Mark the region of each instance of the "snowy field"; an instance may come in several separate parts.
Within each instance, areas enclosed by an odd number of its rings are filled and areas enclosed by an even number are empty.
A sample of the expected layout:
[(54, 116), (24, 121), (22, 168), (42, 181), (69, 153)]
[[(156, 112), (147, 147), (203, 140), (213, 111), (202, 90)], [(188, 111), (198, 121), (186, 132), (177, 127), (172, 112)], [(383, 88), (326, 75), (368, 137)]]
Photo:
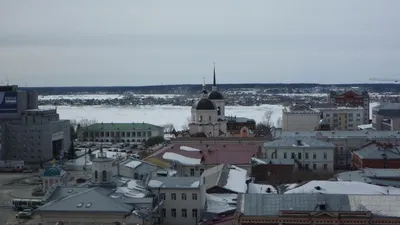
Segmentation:
[[(84, 106), (80, 107), (68, 106), (58, 106), (57, 109), (61, 119), (66, 119), (78, 121), (78, 122), (83, 119), (93, 120), (100, 122), (128, 123), (133, 122), (139, 123), (144, 122), (159, 125), (163, 125), (171, 122), (177, 129), (181, 129), (187, 122), (187, 118), (189, 118), (191, 113), (191, 107), (187, 106), (157, 105), (151, 106), (123, 107), (101, 106)], [(281, 117), (283, 106), (275, 105), (262, 105), (258, 106), (226, 106), (226, 115), (229, 116), (245, 117), (252, 118), (259, 122), (263, 120), (264, 113), (269, 110), (273, 111), (271, 118), (272, 121), (277, 121), (279, 117)], [(44, 106), (41, 108), (55, 108), (51, 106)]]
[[(187, 122), (187, 119), (190, 117), (191, 107), (187, 106), (157, 105), (152, 106), (123, 106), (119, 107), (109, 106), (59, 106), (57, 109), (61, 119), (66, 119), (78, 121), (78, 122), (83, 119), (92, 120), (99, 122), (119, 122), (123, 123), (138, 122), (144, 122), (159, 125), (163, 125), (171, 122), (177, 129), (181, 129)], [(258, 122), (262, 122), (264, 119), (264, 113), (269, 110), (273, 111), (271, 118), (272, 121), (275, 125), (277, 121), (282, 115), (283, 106), (279, 105), (261, 105), (259, 106), (226, 106), (226, 116), (230, 116), (245, 117), (254, 119)], [(103, 99), (122, 98), (122, 95), (101, 95), (64, 95), (42, 96), (41, 99)], [(163, 98), (171, 97), (177, 95), (141, 95), (144, 96), (151, 96)], [(378, 103), (370, 103), (370, 116), (373, 107), (379, 104)], [(43, 106), (40, 108), (55, 108), (52, 106)]]
[[(100, 100), (113, 99), (117, 98), (118, 99), (122, 99), (124, 95), (112, 94), (86, 94), (82, 95), (51, 95), (39, 96), (39, 100), (46, 100), (67, 99), (76, 99), (85, 100), (96, 99)], [(181, 95), (167, 94), (131, 94), (134, 96), (150, 97), (159, 98), (170, 98), (179, 96)]]

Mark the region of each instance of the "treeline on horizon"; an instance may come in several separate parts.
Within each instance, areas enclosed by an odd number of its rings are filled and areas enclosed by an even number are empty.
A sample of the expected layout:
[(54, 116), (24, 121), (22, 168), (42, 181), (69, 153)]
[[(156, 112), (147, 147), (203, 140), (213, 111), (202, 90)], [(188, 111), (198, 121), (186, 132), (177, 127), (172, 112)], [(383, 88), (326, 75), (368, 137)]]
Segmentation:
[[(84, 93), (90, 94), (91, 93), (111, 93), (120, 94), (126, 92), (132, 92), (140, 94), (171, 94), (194, 93), (199, 92), (202, 87), (197, 84), (178, 84), (176, 85), (162, 85), (140, 86), (79, 86), (57, 87), (20, 87), (21, 90), (34, 90), (43, 95), (71, 94)], [(363, 90), (367, 90), (370, 92), (400, 92), (400, 85), (393, 83), (373, 83), (337, 84), (298, 83), (267, 83), (263, 84), (257, 83), (248, 83), (246, 84), (218, 84), (218, 88), (222, 91), (225, 91), (235, 89), (276, 89), (277, 93), (285, 89), (290, 93), (296, 93), (292, 90), (305, 89), (310, 89), (318, 87), (327, 89), (331, 87), (346, 88), (358, 87)], [(211, 89), (211, 84), (207, 84), (208, 89)]]

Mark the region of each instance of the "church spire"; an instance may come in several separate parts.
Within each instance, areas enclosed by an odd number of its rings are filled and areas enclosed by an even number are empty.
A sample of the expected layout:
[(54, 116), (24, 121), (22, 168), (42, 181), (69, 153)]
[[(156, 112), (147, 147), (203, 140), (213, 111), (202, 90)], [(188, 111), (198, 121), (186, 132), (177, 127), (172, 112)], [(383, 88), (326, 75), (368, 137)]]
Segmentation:
[(213, 69), (213, 83), (212, 90), (215, 91), (217, 90), (216, 79), (216, 73), (215, 64), (216, 64), (214, 61), (213, 66), (214, 64)]
[(204, 91), (206, 89), (205, 78), (204, 76), (203, 78), (203, 84), (202, 85)]

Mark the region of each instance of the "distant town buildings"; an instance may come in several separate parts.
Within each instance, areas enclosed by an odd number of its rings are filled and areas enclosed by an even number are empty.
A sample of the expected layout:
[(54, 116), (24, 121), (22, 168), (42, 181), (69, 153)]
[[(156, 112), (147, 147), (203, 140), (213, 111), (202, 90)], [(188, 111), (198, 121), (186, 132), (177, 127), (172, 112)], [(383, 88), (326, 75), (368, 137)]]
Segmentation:
[(400, 103), (383, 103), (379, 105), (372, 108), (372, 129), (376, 130), (389, 131), (400, 130)]
[(364, 123), (364, 108), (360, 107), (341, 106), (337, 106), (332, 104), (316, 104), (312, 105), (304, 104), (296, 104), (289, 107), (284, 108), (282, 112), (282, 122), (283, 124), (282, 129), (286, 131), (307, 131), (314, 130), (319, 125), (319, 121), (322, 119), (329, 124), (330, 129), (337, 130), (359, 130), (358, 126)]
[(102, 142), (117, 143), (122, 143), (139, 144), (143, 143), (148, 139), (152, 137), (160, 136), (164, 136), (164, 128), (162, 127), (146, 123), (96, 123), (82, 128), (78, 130), (78, 140), (81, 141)]
[(369, 122), (369, 113), (370, 99), (369, 95), (367, 91), (362, 91), (360, 92), (356, 90), (349, 90), (345, 91), (330, 91), (329, 95), (328, 96), (328, 103), (334, 104), (338, 106), (344, 106), (359, 107), (363, 108), (363, 117), (362, 115), (363, 120), (362, 123), (364, 124), (368, 124)]
[(47, 161), (57, 157), (63, 157), (64, 152), (67, 152), (71, 145), (70, 128), (70, 124), (68, 120), (60, 120), (56, 109), (38, 109), (38, 96), (36, 92), (30, 91), (24, 91), (18, 90), (18, 86), (0, 86), (0, 96), (1, 98), (0, 109), (1, 145), (0, 154), (0, 159), (7, 160), (23, 160), (27, 163), (33, 164)]

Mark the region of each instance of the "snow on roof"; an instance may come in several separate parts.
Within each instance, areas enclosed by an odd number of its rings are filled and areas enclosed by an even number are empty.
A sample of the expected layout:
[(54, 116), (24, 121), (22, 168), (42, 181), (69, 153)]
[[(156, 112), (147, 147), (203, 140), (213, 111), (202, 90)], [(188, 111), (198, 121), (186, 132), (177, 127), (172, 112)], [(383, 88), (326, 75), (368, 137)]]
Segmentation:
[(129, 162), (124, 165), (126, 167), (128, 167), (134, 169), (143, 163), (141, 161), (133, 160)]
[(146, 194), (147, 190), (142, 186), (138, 184), (136, 180), (130, 180), (127, 184), (127, 186), (125, 187), (118, 187), (116, 191), (116, 193), (122, 194), (126, 197), (138, 198), (142, 198), (146, 196)]
[(181, 145), (180, 150), (187, 151), (201, 151), (199, 149), (186, 146), (182, 146)]
[(152, 188), (160, 187), (163, 183), (163, 182), (156, 180), (150, 180), (148, 184), (149, 187), (154, 187)]
[(237, 194), (206, 194), (207, 210), (207, 212), (212, 213), (222, 213), (228, 211), (237, 209), (236, 208), (237, 198)]
[(190, 158), (185, 156), (183, 156), (179, 154), (171, 152), (165, 152), (163, 156), (164, 159), (177, 162), (183, 165), (197, 165), (201, 164), (201, 159)]
[(155, 173), (160, 174), (164, 174), (169, 177), (175, 176), (177, 173), (177, 171), (172, 169), (166, 168), (165, 169), (161, 169), (157, 170), (157, 172)]
[(200, 185), (200, 181), (196, 181), (190, 185), (192, 186), (190, 187), (198, 187)]
[[(249, 182), (248, 189), (248, 193), (253, 194), (277, 194), (277, 190), (271, 185), (262, 184), (250, 183)], [(268, 189), (269, 187), (269, 191)]]
[(400, 195), (400, 188), (389, 187), (385, 187), (354, 181), (355, 182), (347, 181), (318, 181), (314, 180), (307, 183), (303, 185), (296, 187), (292, 188), (291, 189), (289, 185), (285, 194), (300, 193), (313, 193), (336, 194), (356, 194), (377, 195)]
[(260, 159), (253, 157), (252, 158), (253, 163), (260, 164), (268, 164), (266, 162)]
[(246, 193), (247, 191), (247, 186), (246, 182), (247, 178), (247, 171), (244, 169), (231, 165), (229, 169), (229, 173), (225, 187), (226, 188), (235, 192), (240, 193)]

